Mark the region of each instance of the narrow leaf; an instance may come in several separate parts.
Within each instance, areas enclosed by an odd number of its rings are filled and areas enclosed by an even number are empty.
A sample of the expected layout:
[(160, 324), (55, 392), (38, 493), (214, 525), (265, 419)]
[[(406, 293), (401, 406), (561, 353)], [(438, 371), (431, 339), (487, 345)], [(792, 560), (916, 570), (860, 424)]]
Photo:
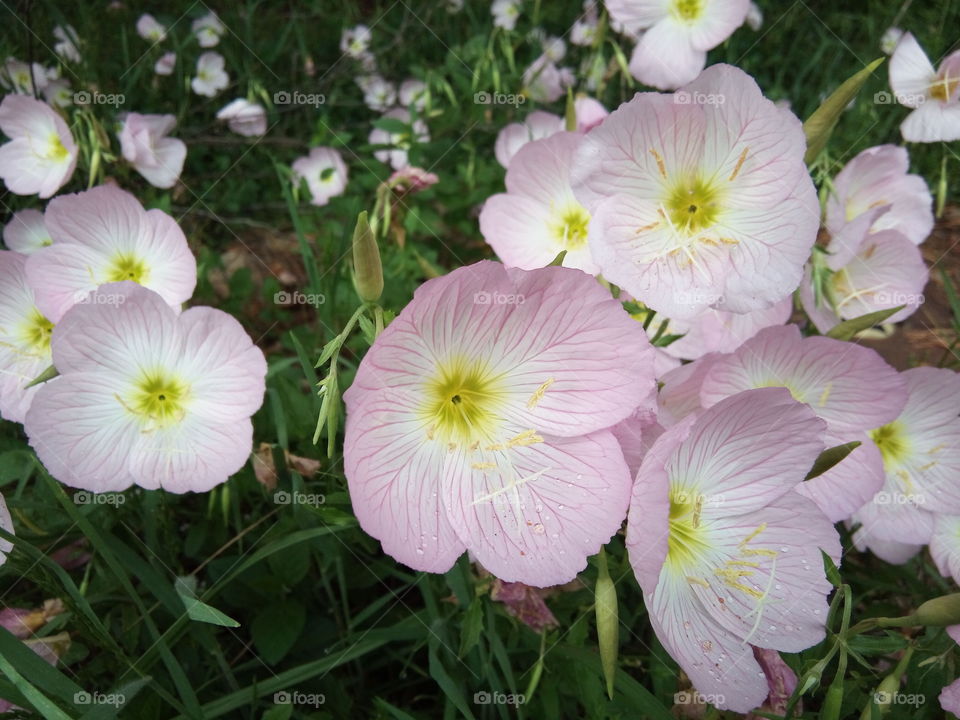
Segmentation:
[(819, 455), (810, 471), (805, 478), (805, 480), (810, 480), (823, 474), (839, 463), (845, 458), (854, 450), (861, 445), (861, 441), (854, 441), (826, 449)]
[(222, 612), (199, 600), (195, 596), (196, 578), (190, 576), (176, 579), (175, 590), (181, 598), (188, 615), (192, 620), (225, 627), (239, 627), (240, 623), (234, 620)]
[(614, 683), (616, 674), (619, 637), (619, 627), (616, 589), (608, 571), (605, 551), (601, 548), (598, 558), (599, 562), (599, 573), (595, 590), (595, 610), (600, 656), (608, 697), (613, 700)]
[(905, 307), (905, 305), (901, 305), (896, 307), (870, 313), (841, 322), (826, 333), (827, 336), (839, 340), (849, 340), (861, 331), (869, 329), (881, 323), (888, 318), (897, 313)]

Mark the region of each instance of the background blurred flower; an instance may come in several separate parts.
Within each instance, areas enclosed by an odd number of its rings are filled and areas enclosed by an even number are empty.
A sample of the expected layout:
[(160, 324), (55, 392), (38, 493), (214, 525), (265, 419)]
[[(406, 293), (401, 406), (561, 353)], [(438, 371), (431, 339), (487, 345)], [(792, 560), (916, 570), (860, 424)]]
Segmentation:
[(143, 115), (136, 113), (128, 113), (125, 118), (119, 135), (123, 157), (152, 185), (161, 188), (168, 188), (176, 184), (182, 171), (187, 151), (185, 143), (179, 139), (168, 137), (168, 133), (174, 128), (177, 119), (172, 115)]
[(78, 155), (78, 148), (69, 129), (63, 119), (47, 104), (27, 96), (7, 95), (0, 104), (0, 129), (11, 139), (0, 148), (0, 174), (9, 190), (18, 195), (38, 194), (42, 198), (48, 198), (68, 182), (76, 166)]
[(347, 184), (348, 170), (339, 152), (333, 148), (325, 147), (317, 147), (310, 150), (309, 154), (294, 161), (292, 167), (295, 178), (306, 180), (311, 195), (313, 204), (319, 206), (325, 206), (331, 198), (343, 194)]
[(900, 126), (904, 139), (910, 142), (921, 142), (954, 141), (960, 139), (960, 50), (954, 52), (943, 59), (938, 70), (934, 67), (912, 33), (907, 32), (901, 37), (891, 58), (889, 69), (890, 84), (897, 102), (913, 109)]
[(34, 209), (25, 209), (13, 214), (10, 220), (5, 226), (3, 232), (3, 239), (7, 249), (23, 254), (30, 254), (52, 243), (52, 239), (44, 223), (43, 213)]
[(218, 16), (214, 11), (210, 11), (205, 15), (193, 21), (192, 26), (192, 30), (197, 39), (200, 46), (204, 48), (208, 48), (213, 47), (219, 44), (220, 38), (225, 32), (226, 28), (220, 20)]
[(205, 52), (198, 58), (196, 75), (191, 81), (191, 87), (195, 93), (209, 97), (214, 97), (229, 84), (229, 75), (224, 71), (225, 62), (223, 56), (215, 52)]
[(267, 129), (266, 111), (261, 105), (249, 101), (243, 98), (239, 98), (232, 101), (217, 113), (217, 120), (226, 121), (231, 131), (244, 136), (261, 136), (265, 134)]
[(151, 42), (156, 43), (160, 42), (165, 39), (167, 31), (166, 27), (160, 23), (150, 14), (141, 15), (136, 24), (136, 29), (140, 37)]

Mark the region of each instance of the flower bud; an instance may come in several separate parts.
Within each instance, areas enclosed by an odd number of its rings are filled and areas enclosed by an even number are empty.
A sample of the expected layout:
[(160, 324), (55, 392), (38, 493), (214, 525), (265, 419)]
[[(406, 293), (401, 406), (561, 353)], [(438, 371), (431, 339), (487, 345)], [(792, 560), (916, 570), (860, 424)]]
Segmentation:
[(381, 296), (384, 285), (381, 261), (379, 250), (375, 236), (369, 225), (367, 211), (359, 214), (353, 237), (353, 255), (355, 274), (355, 287), (360, 299), (366, 302), (376, 302)]
[(599, 648), (603, 672), (606, 680), (608, 696), (612, 699), (617, 662), (619, 635), (618, 604), (615, 586), (609, 574), (604, 550), (602, 548), (599, 557), (599, 573), (595, 590), (595, 608)]
[(914, 614), (916, 624), (925, 626), (944, 627), (960, 623), (960, 593), (953, 593), (928, 600), (920, 606)]

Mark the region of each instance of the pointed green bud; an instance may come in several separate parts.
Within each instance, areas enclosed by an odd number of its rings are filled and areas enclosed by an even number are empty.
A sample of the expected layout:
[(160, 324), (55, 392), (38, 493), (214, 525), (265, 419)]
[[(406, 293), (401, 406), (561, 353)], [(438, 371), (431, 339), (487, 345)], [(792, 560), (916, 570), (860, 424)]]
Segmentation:
[(920, 606), (914, 614), (918, 625), (938, 627), (943, 627), (960, 624), (960, 593), (954, 593), (935, 598), (927, 601)]
[(615, 587), (608, 571), (605, 551), (601, 548), (599, 556), (599, 573), (595, 590), (595, 608), (599, 647), (602, 667), (606, 682), (608, 696), (612, 699), (613, 695), (618, 653), (619, 635), (618, 605)]
[(572, 89), (568, 88), (565, 112), (565, 130), (569, 132), (575, 132), (578, 126), (575, 103)]
[(374, 234), (369, 224), (367, 211), (359, 213), (353, 236), (353, 255), (355, 275), (355, 288), (361, 300), (365, 302), (376, 302), (381, 296), (384, 285), (381, 261), (378, 245)]

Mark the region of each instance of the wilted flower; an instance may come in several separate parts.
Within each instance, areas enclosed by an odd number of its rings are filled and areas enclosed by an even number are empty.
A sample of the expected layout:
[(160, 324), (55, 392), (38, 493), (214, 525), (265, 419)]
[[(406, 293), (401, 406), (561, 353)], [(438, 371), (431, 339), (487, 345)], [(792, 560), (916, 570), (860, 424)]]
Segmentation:
[(641, 93), (609, 115), (599, 126), (587, 133), (574, 161), (571, 180), (577, 199), (592, 213), (590, 247), (604, 277), (652, 308), (672, 318), (692, 318), (707, 308), (743, 313), (769, 307), (789, 296), (799, 283), (819, 226), (819, 202), (804, 162), (805, 140), (799, 119), (765, 99), (753, 80), (738, 68), (715, 64), (688, 86), (674, 94)]
[(352, 57), (358, 58), (367, 52), (373, 35), (367, 26), (361, 24), (352, 28), (346, 29), (342, 32), (340, 43), (340, 51)]
[(102, 284), (125, 280), (137, 282), (157, 292), (172, 306), (177, 307), (191, 297), (196, 283), (196, 262), (188, 247), (184, 234), (172, 217), (158, 209), (146, 210), (133, 195), (111, 185), (103, 185), (81, 193), (59, 196), (48, 203), (44, 221), (54, 242), (28, 256), (27, 274), (36, 294), (37, 304), (45, 316), (57, 323), (74, 304), (90, 302), (88, 295)]
[(494, 26), (502, 28), (506, 30), (513, 30), (520, 15), (520, 0), (494, 0), (491, 5), (491, 13), (494, 19)]
[(352, 386), (343, 394), (347, 407), (345, 470), (355, 511), (362, 527), (382, 542), (385, 552), (414, 569), (445, 573), (466, 549), (485, 568), (501, 579), (541, 587), (569, 582), (622, 524), (632, 480), (614, 437), (607, 429), (653, 398), (652, 349), (641, 328), (594, 279), (578, 270), (554, 267), (527, 272), (483, 261), (428, 281), (417, 290), (413, 300), (379, 337), (361, 363)]
[(119, 136), (123, 157), (152, 185), (159, 188), (171, 188), (177, 181), (182, 171), (187, 151), (185, 143), (178, 139), (167, 136), (177, 123), (174, 115), (143, 115), (136, 113), (129, 113), (124, 120)]
[(480, 215), (480, 231), (505, 265), (531, 270), (546, 266), (562, 251), (567, 251), (562, 265), (597, 275), (598, 269), (592, 258), (587, 242), (590, 215), (574, 196), (569, 179), (572, 160), (584, 135), (572, 132), (563, 132), (524, 145), (512, 160), (506, 174), (506, 193), (494, 195), (487, 200)]
[(204, 48), (208, 48), (216, 46), (219, 42), (221, 37), (227, 30), (214, 11), (208, 13), (192, 22), (192, 30), (197, 39), (200, 46)]
[(550, 590), (534, 587), (518, 582), (505, 582), (499, 579), (494, 579), (490, 594), (491, 600), (503, 603), (508, 614), (516, 618), (536, 632), (559, 626), (558, 622), (543, 599)]
[(44, 222), (43, 213), (34, 209), (26, 209), (14, 213), (10, 220), (3, 229), (3, 239), (7, 249), (26, 255), (52, 244), (52, 240)]
[(65, 122), (49, 105), (24, 95), (7, 95), (0, 104), (0, 129), (11, 139), (0, 148), (0, 174), (9, 190), (18, 195), (38, 194), (42, 198), (48, 198), (68, 182), (76, 166), (78, 155), (78, 148)]
[(178, 315), (157, 293), (130, 282), (104, 284), (87, 303), (74, 307), (53, 330), (52, 355), (60, 376), (40, 386), (24, 425), (31, 444), (52, 476), (65, 484), (96, 492), (119, 491), (134, 485), (178, 493), (207, 491), (228, 479), (245, 464), (252, 449), (251, 415), (262, 405), (266, 367), (264, 356), (234, 317), (213, 308), (194, 307)]
[(388, 179), (387, 184), (391, 188), (397, 193), (408, 194), (419, 192), (428, 188), (437, 183), (439, 180), (438, 176), (421, 168), (408, 165), (394, 172)]
[(191, 87), (195, 93), (209, 97), (214, 97), (229, 84), (229, 75), (224, 71), (225, 63), (223, 56), (215, 52), (205, 52), (198, 58), (196, 75), (191, 81)]
[(302, 179), (306, 181), (312, 197), (312, 204), (319, 206), (325, 206), (332, 197), (342, 195), (346, 187), (348, 176), (347, 168), (339, 152), (333, 148), (325, 147), (316, 147), (311, 149), (308, 155), (299, 158), (293, 162), (292, 167), (294, 175), (298, 182)]
[(156, 43), (160, 42), (165, 39), (167, 31), (166, 27), (160, 23), (150, 14), (141, 15), (136, 24), (136, 29), (140, 37), (151, 42)]
[(37, 308), (35, 295), (27, 280), (25, 269), (26, 256), (10, 251), (0, 251), (0, 417), (15, 422), (23, 422), (37, 389), (25, 387), (52, 364), (50, 342), (53, 325)]
[(664, 90), (674, 89), (693, 81), (705, 67), (706, 52), (726, 40), (746, 19), (750, 5), (749, 0), (707, 0), (695, 2), (686, 1), (669, 3), (658, 0), (606, 0), (605, 4), (612, 19), (620, 23), (630, 31), (644, 30), (632, 55), (629, 68), (632, 75), (642, 83)]
[(217, 119), (228, 123), (228, 127), (235, 133), (248, 137), (265, 135), (267, 128), (266, 110), (260, 104), (251, 102), (241, 97), (232, 101), (217, 113)]
[(899, 41), (891, 58), (889, 72), (891, 87), (898, 103), (914, 109), (899, 127), (904, 139), (910, 142), (948, 142), (960, 139), (960, 50), (953, 52), (941, 62), (939, 70), (935, 69), (914, 36), (908, 31)]
[(753, 647), (798, 653), (823, 639), (831, 585), (824, 575), (821, 548), (837, 563), (842, 550), (836, 530), (815, 504), (794, 491), (823, 449), (823, 422), (782, 388), (765, 388), (737, 394), (665, 431), (645, 455), (633, 489), (627, 535), (630, 560), (641, 587), (654, 632), (701, 693), (717, 695), (717, 707), (745, 713), (761, 704), (769, 693), (766, 678), (753, 654)]
[(495, 155), (499, 163), (506, 169), (513, 157), (526, 143), (548, 137), (564, 130), (564, 119), (556, 115), (542, 111), (534, 111), (527, 116), (523, 122), (511, 123), (499, 131), (495, 144)]
[(166, 52), (157, 60), (154, 67), (154, 71), (157, 75), (166, 76), (172, 74), (176, 64), (177, 56), (175, 52)]
[(387, 130), (377, 127), (373, 128), (368, 139), (370, 144), (391, 146), (390, 149), (375, 150), (374, 155), (380, 162), (389, 163), (396, 171), (408, 165), (408, 151), (413, 145), (429, 141), (429, 134), (426, 124), (419, 118), (411, 123), (409, 111), (402, 108), (396, 108), (385, 113), (383, 117), (401, 121), (409, 125), (410, 131), (399, 132)]

